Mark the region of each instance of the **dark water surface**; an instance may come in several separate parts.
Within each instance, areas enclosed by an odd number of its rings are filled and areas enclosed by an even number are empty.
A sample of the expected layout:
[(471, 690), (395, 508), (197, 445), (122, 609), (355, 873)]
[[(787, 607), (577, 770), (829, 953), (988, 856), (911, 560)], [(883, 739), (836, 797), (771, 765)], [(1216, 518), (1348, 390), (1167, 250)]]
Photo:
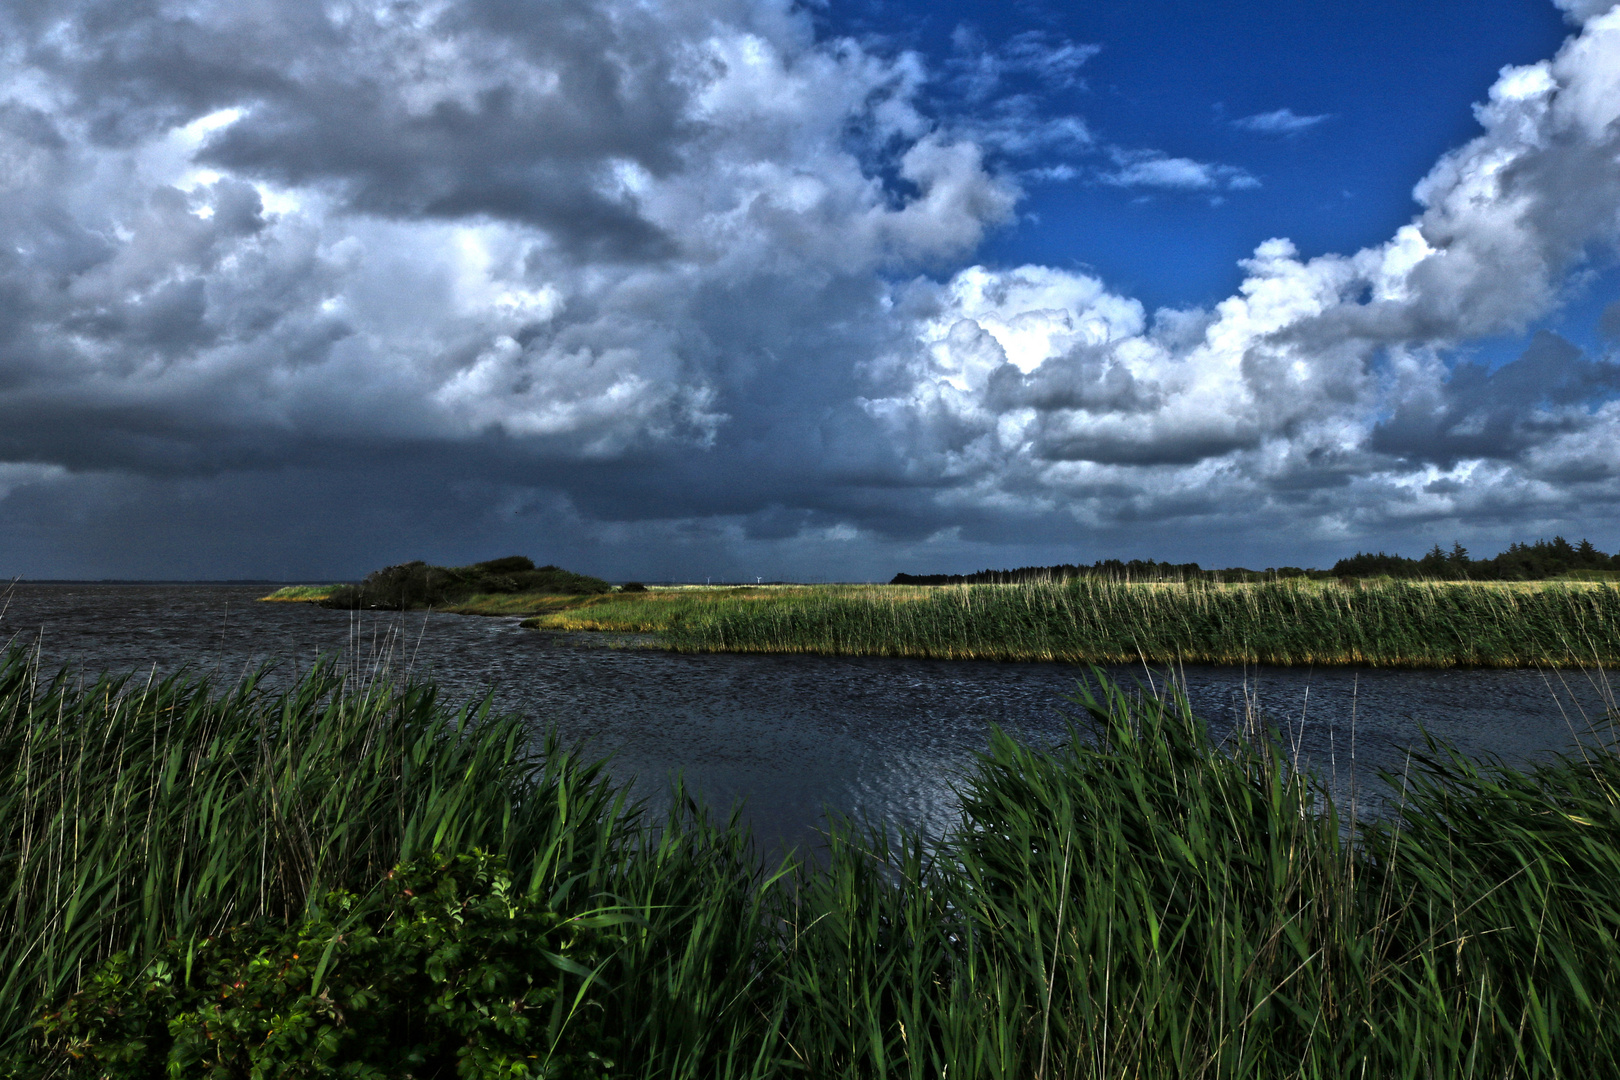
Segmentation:
[[(86, 672), (189, 669), (231, 679), (266, 661), (279, 661), (281, 678), (291, 678), (322, 653), (339, 653), (368, 670), (377, 663), (439, 681), (443, 699), (453, 704), (493, 691), (497, 704), (614, 755), (614, 771), (656, 802), (677, 771), (714, 806), (745, 798), (756, 831), (766, 842), (813, 840), (824, 808), (939, 829), (954, 810), (950, 782), (997, 725), (1039, 742), (1060, 738), (1079, 670), (1067, 665), (742, 655), (684, 655), (633, 647), (604, 647), (604, 637), (523, 631), (515, 618), (333, 612), (302, 604), (256, 603), (263, 586), (187, 585), (18, 584), (0, 591), (0, 643), (13, 638), (38, 647), (47, 668), (67, 664)], [(1200, 666), (1182, 672), (1193, 708), (1219, 731), (1229, 729), (1255, 708), (1288, 732), (1301, 760), (1348, 792), (1352, 771), (1366, 790), (1378, 768), (1402, 769), (1407, 747), (1421, 744), (1421, 727), (1472, 755), (1494, 753), (1516, 763), (1569, 748), (1607, 708), (1603, 681), (1578, 672), (1492, 671), (1405, 672), (1362, 669), (1231, 668)], [(1139, 668), (1114, 672), (1131, 683), (1151, 676)]]

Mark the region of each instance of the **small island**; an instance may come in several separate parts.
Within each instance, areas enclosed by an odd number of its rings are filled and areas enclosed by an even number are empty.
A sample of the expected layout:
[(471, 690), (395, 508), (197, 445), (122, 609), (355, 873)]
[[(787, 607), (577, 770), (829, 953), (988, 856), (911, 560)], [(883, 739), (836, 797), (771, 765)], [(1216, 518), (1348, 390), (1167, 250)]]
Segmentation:
[(307, 602), (330, 608), (402, 611), (432, 609), (455, 613), (492, 615), (529, 614), (552, 607), (555, 602), (610, 593), (615, 588), (605, 580), (564, 570), (554, 565), (536, 566), (528, 556), (510, 556), (459, 567), (435, 566), (419, 560), (387, 567), (373, 572), (357, 584), (286, 586), (260, 599), (269, 602)]

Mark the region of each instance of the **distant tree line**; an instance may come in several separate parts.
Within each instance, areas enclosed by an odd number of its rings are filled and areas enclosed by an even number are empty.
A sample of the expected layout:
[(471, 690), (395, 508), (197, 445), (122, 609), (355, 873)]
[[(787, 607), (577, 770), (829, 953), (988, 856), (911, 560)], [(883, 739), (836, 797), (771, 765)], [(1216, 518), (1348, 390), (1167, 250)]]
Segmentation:
[(1561, 536), (1529, 544), (1515, 543), (1492, 559), (1473, 559), (1459, 542), (1446, 552), (1439, 544), (1419, 559), (1383, 553), (1360, 553), (1338, 561), (1330, 570), (1285, 566), (1256, 570), (1240, 567), (1205, 570), (1197, 562), (1175, 563), (1146, 560), (1100, 560), (1092, 564), (1062, 564), (960, 574), (896, 574), (890, 583), (916, 585), (1024, 583), (1086, 577), (1142, 581), (1250, 581), (1292, 577), (1324, 579), (1379, 577), (1467, 580), (1539, 580), (1579, 571), (1620, 571), (1620, 555), (1607, 555), (1585, 539), (1574, 545)]
[(1620, 555), (1611, 556), (1599, 550), (1587, 539), (1572, 546), (1563, 536), (1555, 536), (1551, 541), (1539, 540), (1532, 544), (1515, 543), (1491, 559), (1473, 559), (1460, 543), (1454, 543), (1450, 551), (1443, 550), (1439, 544), (1418, 560), (1384, 553), (1358, 553), (1335, 564), (1331, 573), (1338, 576), (1366, 577), (1377, 576), (1480, 580), (1533, 580), (1549, 578), (1577, 571), (1620, 571)]

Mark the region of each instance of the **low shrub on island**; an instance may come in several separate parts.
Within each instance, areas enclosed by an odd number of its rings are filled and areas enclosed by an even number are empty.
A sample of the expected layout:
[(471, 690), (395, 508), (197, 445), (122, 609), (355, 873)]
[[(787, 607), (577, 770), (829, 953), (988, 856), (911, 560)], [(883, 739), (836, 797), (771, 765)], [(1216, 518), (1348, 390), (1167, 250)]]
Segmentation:
[(552, 565), (536, 567), (528, 557), (512, 556), (460, 567), (441, 567), (417, 561), (391, 566), (371, 573), (357, 585), (337, 586), (320, 604), (335, 608), (401, 610), (450, 606), (481, 595), (530, 594), (586, 595), (610, 592), (613, 586), (601, 579), (566, 571)]
[(252, 682), (220, 692), (197, 680), (40, 678), (28, 655), (12, 649), (0, 664), (0, 1074), (17, 1077), (308, 1076), (727, 1078), (1454, 1077), (1601, 1077), (1620, 1073), (1620, 760), (1609, 743), (1525, 769), (1476, 764), (1432, 743), (1393, 784), (1403, 791), (1378, 820), (1341, 819), (1324, 790), (1261, 731), (1218, 745), (1183, 702), (1096, 684), (1075, 700), (1082, 717), (1061, 746), (1029, 747), (998, 733), (961, 784), (961, 816), (941, 839), (834, 822), (823, 857), (767, 871), (735, 818), (718, 824), (678, 789), (670, 816), (652, 819), (593, 765), (479, 705), (448, 711), (427, 686), (349, 680), (326, 666), (283, 691)]

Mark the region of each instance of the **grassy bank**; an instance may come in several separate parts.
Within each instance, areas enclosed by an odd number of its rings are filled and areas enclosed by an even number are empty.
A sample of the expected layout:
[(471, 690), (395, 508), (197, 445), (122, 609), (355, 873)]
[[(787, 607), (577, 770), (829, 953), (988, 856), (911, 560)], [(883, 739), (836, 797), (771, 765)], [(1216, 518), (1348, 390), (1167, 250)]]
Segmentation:
[(0, 1070), (12, 1075), (162, 1076), (165, 1058), (184, 1074), (275, 1075), (396, 1075), (664, 1077), (1539, 1077), (1611, 1075), (1620, 1063), (1620, 756), (1602, 749), (1526, 771), (1480, 766), (1436, 748), (1413, 764), (1398, 815), (1376, 824), (1340, 822), (1310, 778), (1289, 773), (1274, 743), (1259, 735), (1218, 747), (1183, 706), (1102, 686), (1077, 704), (1086, 721), (1064, 746), (1040, 751), (998, 736), (964, 781), (961, 820), (940, 843), (837, 826), (825, 863), (766, 873), (735, 822), (716, 824), (682, 796), (672, 818), (654, 822), (624, 801), (598, 768), (478, 707), (445, 709), (428, 688), (354, 682), (323, 668), (287, 691), (168, 682), (42, 680), (16, 650), (0, 661)]
[(672, 589), (589, 598), (525, 623), (541, 629), (647, 632), (678, 650), (855, 655), (1102, 663), (1347, 664), (1400, 667), (1609, 665), (1620, 661), (1620, 589), (1600, 583), (1315, 582), (1300, 580), (1228, 585), (1116, 582), (1077, 578), (1064, 583), (954, 586), (795, 586), (770, 588)]

